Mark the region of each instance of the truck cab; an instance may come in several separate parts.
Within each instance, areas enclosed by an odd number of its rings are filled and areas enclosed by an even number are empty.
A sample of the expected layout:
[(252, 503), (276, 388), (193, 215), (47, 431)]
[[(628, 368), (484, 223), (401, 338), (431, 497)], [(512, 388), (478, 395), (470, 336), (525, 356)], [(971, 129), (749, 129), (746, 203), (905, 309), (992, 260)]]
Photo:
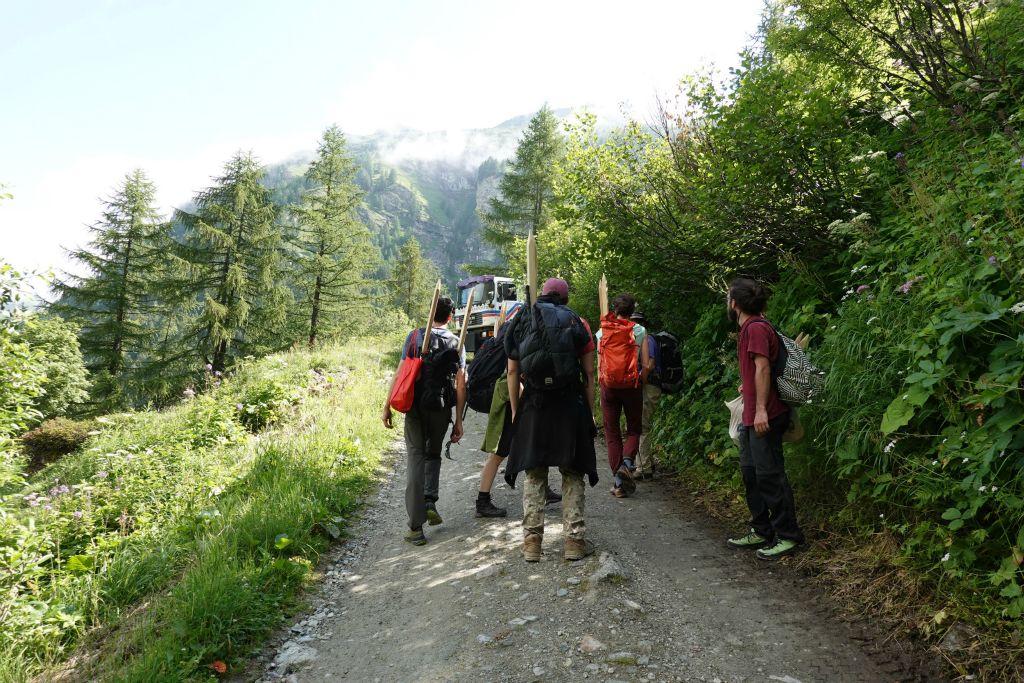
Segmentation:
[[(466, 340), (466, 351), (474, 351), (486, 338), (494, 335), (494, 328), (504, 303), (506, 314), (506, 320), (511, 320), (519, 311), (523, 303), (518, 297), (518, 288), (511, 278), (492, 275), (478, 275), (461, 280), (457, 283), (458, 299), (455, 313), (456, 329), (461, 328), (462, 322), (467, 313), (470, 317)], [(467, 312), (467, 305), (471, 290), (474, 296), (472, 310)]]

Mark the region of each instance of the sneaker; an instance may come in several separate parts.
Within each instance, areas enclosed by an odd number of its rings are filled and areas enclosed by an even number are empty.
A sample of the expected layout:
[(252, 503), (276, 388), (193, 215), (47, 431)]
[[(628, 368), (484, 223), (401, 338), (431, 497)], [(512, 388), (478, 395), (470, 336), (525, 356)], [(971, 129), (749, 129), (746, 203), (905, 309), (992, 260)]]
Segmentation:
[(579, 540), (567, 538), (564, 543), (564, 559), (568, 561), (576, 561), (587, 557), (595, 552), (595, 546), (590, 540)]
[(525, 537), (522, 550), (525, 561), (530, 562), (538, 562), (541, 558), (542, 536), (536, 534), (532, 534)]
[(416, 546), (421, 546), (426, 544), (427, 540), (423, 531), (422, 527), (418, 529), (412, 529), (405, 531), (404, 540), (409, 543)]
[(556, 492), (549, 487), (548, 486), (545, 496), (546, 504), (549, 505), (558, 503), (562, 501), (562, 495)]
[(443, 521), (436, 509), (436, 504), (432, 501), (428, 501), (426, 504), (426, 517), (428, 524), (434, 526), (442, 524)]
[(616, 473), (622, 483), (621, 488), (628, 496), (635, 492), (636, 486), (632, 471), (623, 464)]
[(610, 492), (614, 497), (619, 498), (626, 498), (627, 496), (626, 492), (620, 487), (617, 486), (612, 488)]
[(507, 510), (494, 505), (490, 498), (485, 501), (478, 500), (476, 504), (476, 518), (488, 518), (507, 517)]
[(757, 550), (756, 554), (759, 559), (771, 561), (795, 553), (798, 544), (795, 540), (779, 538), (773, 545)]
[(743, 537), (727, 539), (727, 544), (735, 548), (757, 548), (766, 544), (768, 539), (758, 534), (754, 529), (750, 529), (748, 533)]

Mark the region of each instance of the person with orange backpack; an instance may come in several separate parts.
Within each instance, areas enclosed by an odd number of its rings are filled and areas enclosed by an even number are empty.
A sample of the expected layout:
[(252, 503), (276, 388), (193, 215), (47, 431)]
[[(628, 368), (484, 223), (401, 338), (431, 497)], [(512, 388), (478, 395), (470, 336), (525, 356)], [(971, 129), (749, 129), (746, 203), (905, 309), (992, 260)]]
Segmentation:
[[(645, 339), (646, 329), (630, 319), (636, 308), (636, 299), (630, 294), (623, 292), (612, 301), (611, 310), (601, 319), (601, 328), (597, 335), (598, 365), (600, 396), (609, 463), (615, 481), (610, 493), (621, 499), (635, 492), (636, 486), (634, 476), (635, 462), (642, 430), (643, 402), (642, 375), (650, 360)], [(620, 420), (624, 413), (626, 424), (625, 435), (621, 429)]]

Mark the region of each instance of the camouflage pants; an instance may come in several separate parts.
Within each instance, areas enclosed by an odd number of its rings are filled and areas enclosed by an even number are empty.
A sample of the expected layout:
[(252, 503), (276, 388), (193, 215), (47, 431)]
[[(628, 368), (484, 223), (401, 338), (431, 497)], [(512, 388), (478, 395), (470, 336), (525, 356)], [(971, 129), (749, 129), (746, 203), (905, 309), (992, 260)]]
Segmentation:
[(649, 432), (662, 392), (660, 387), (647, 384), (643, 388), (643, 404), (642, 427), (636, 464), (638, 471), (645, 475), (653, 473), (654, 465), (654, 460), (649, 437)]
[[(565, 537), (577, 540), (583, 540), (585, 532), (584, 509), (585, 488), (583, 474), (564, 468), (558, 468), (562, 476), (562, 505), (564, 532)], [(547, 485), (549, 468), (544, 467), (526, 470), (523, 499), (524, 515), (523, 523), (524, 537), (532, 535), (543, 535)]]

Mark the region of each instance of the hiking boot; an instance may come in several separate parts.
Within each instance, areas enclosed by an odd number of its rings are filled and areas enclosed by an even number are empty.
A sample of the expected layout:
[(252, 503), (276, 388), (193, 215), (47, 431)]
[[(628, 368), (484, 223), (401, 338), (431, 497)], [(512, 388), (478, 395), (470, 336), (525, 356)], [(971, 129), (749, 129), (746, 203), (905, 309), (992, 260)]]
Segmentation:
[(428, 524), (433, 526), (442, 524), (443, 520), (437, 511), (435, 502), (431, 501), (427, 501), (426, 506), (426, 517)]
[(476, 503), (476, 518), (488, 518), (507, 517), (507, 510), (494, 505), (489, 497), (485, 500), (478, 499)]
[(526, 562), (536, 562), (540, 561), (541, 557), (542, 535), (532, 534), (524, 538), (523, 547), (523, 556)]
[(416, 546), (421, 546), (426, 544), (427, 540), (423, 531), (422, 527), (418, 529), (410, 529), (405, 532), (404, 536), (404, 540), (409, 543)]
[(731, 538), (727, 539), (727, 544), (732, 547), (744, 549), (747, 548), (758, 548), (765, 545), (768, 541), (768, 539), (758, 534), (754, 529), (750, 529), (746, 535), (738, 538)]
[(595, 546), (591, 541), (583, 539), (579, 540), (566, 538), (564, 544), (564, 559), (568, 561), (576, 561), (587, 557), (595, 552)]
[(796, 552), (798, 543), (791, 539), (785, 539), (779, 538), (773, 545), (757, 550), (756, 554), (759, 559), (770, 561), (778, 559), (785, 556), (791, 555)]
[(630, 495), (634, 493), (636, 489), (636, 484), (631, 470), (624, 465), (621, 465), (616, 474), (622, 482), (621, 485), (622, 490), (628, 495)]
[(556, 492), (549, 487), (547, 487), (545, 497), (546, 505), (556, 504), (562, 501), (562, 495)]
[(624, 498), (628, 497), (622, 487), (617, 486), (612, 488), (610, 492), (614, 497), (619, 498)]

